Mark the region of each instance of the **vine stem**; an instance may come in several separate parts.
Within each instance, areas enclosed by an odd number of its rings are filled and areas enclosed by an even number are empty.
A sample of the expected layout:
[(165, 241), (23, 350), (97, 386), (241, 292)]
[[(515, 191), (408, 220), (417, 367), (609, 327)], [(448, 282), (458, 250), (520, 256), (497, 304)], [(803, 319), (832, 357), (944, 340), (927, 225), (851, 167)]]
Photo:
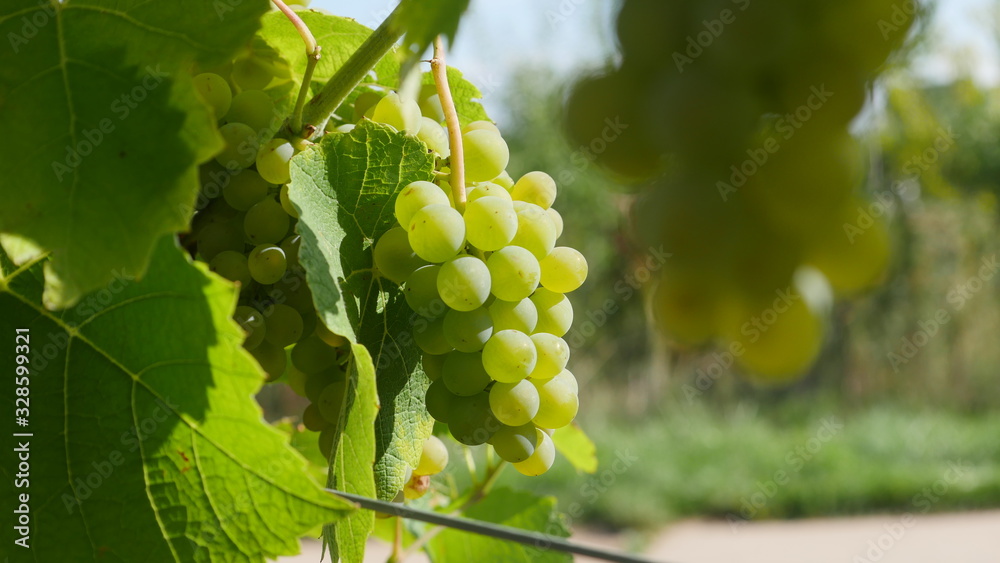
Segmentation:
[(290, 125), (294, 131), (300, 131), (302, 127), (302, 115), (315, 69), (321, 57), (321, 48), (308, 26), (295, 11), (290, 8), (283, 0), (271, 0), (291, 22), (301, 37), (306, 47), (307, 66), (305, 72), (293, 112), (290, 118)]
[(434, 42), (434, 55), (431, 61), (431, 66), (436, 88), (443, 110), (448, 131), (451, 154), (450, 160), (451, 168), (451, 185), (456, 208), (460, 213), (464, 213), (466, 204), (465, 174), (464, 165), (464, 152), (460, 122), (448, 81), (443, 38), (439, 35)]
[(392, 48), (405, 31), (397, 22), (397, 14), (401, 8), (397, 7), (336, 72), (319, 93), (306, 104), (302, 113), (300, 127), (294, 127), (294, 133), (304, 138), (309, 138), (315, 133), (319, 125), (326, 121), (373, 68)]

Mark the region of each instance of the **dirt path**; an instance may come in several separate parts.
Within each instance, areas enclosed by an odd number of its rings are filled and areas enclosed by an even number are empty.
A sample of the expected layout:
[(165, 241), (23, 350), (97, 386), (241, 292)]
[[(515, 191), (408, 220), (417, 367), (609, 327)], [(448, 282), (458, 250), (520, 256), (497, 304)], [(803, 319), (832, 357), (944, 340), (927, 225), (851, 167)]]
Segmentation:
[[(656, 561), (680, 563), (1000, 563), (1000, 511), (925, 515), (909, 519), (896, 515), (836, 519), (819, 519), (749, 523), (738, 527), (715, 521), (687, 521), (674, 524), (651, 540), (644, 554)], [(623, 538), (582, 530), (573, 537), (577, 542), (616, 547), (620, 546)], [(301, 556), (281, 559), (280, 563), (316, 563), (319, 559), (318, 544), (306, 543)], [(377, 563), (386, 562), (389, 552), (385, 545), (372, 542), (366, 561)], [(594, 560), (579, 557), (576, 561), (590, 563)]]

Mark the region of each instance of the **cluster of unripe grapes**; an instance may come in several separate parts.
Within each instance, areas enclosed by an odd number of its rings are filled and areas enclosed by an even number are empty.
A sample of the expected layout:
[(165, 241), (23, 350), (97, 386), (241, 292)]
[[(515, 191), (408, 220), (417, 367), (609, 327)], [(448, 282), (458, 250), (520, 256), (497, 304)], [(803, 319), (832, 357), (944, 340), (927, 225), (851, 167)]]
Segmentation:
[[(915, 15), (904, 1), (872, 0), (814, 3), (791, 0), (763, 3), (740, 0), (683, 1), (625, 0), (617, 23), (623, 63), (608, 74), (581, 81), (570, 98), (568, 126), (573, 137), (586, 147), (595, 139), (603, 141), (595, 157), (608, 167), (631, 178), (656, 178), (654, 185), (639, 196), (633, 210), (641, 239), (670, 253), (652, 303), (657, 320), (675, 340), (691, 346), (718, 339), (746, 369), (764, 376), (785, 377), (804, 372), (819, 352), (823, 338), (822, 291), (804, 291), (793, 280), (815, 280), (841, 294), (854, 294), (880, 280), (888, 260), (888, 232), (883, 224), (859, 213), (867, 204), (858, 192), (864, 176), (863, 152), (848, 127), (864, 105), (869, 81), (906, 37)], [(609, 138), (608, 123), (615, 123), (615, 137)]]

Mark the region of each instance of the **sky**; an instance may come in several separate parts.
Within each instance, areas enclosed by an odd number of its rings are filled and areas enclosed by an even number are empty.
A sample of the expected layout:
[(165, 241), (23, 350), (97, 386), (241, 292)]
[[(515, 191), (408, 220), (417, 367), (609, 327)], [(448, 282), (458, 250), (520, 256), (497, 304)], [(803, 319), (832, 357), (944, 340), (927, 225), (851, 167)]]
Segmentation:
[[(552, 68), (554, 72), (564, 75), (600, 66), (613, 55), (614, 45), (612, 22), (618, 3), (601, 0), (471, 0), (470, 10), (463, 19), (456, 42), (449, 54), (449, 64), (460, 69), (486, 93), (484, 104), (494, 118), (503, 114), (503, 97), (490, 94), (502, 92), (525, 63)], [(961, 71), (953, 61), (960, 60), (975, 77), (985, 84), (994, 85), (1000, 82), (1000, 57), (993, 34), (999, 0), (940, 0), (931, 31), (938, 40), (935, 52), (921, 59), (915, 67), (932, 80), (948, 80)], [(312, 6), (325, 9), (335, 14), (351, 17), (370, 27), (376, 27), (399, 1), (395, 0), (313, 0)], [(538, 80), (548, 80), (550, 76), (540, 76)]]

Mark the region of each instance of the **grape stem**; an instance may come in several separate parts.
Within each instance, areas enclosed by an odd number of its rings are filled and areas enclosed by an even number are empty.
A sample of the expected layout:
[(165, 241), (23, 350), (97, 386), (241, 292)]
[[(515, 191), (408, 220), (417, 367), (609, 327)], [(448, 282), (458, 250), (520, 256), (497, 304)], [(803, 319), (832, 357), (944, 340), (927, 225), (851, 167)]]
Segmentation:
[[(299, 126), (293, 126), (293, 133), (303, 138), (310, 138), (344, 101), (349, 95), (384, 56), (388, 53), (405, 31), (398, 21), (399, 6), (395, 9), (337, 71), (318, 94), (311, 99), (304, 107)], [(303, 83), (303, 89), (308, 88), (308, 83)]]
[(448, 131), (451, 154), (450, 160), (451, 170), (451, 184), (455, 206), (460, 213), (464, 213), (466, 205), (465, 173), (464, 166), (464, 153), (460, 122), (448, 81), (443, 38), (439, 35), (434, 42), (434, 55), (431, 61), (431, 66), (436, 88), (443, 110)]
[(294, 109), (290, 119), (290, 127), (295, 131), (302, 130), (302, 115), (311, 84), (314, 71), (321, 57), (321, 48), (308, 26), (295, 11), (285, 4), (283, 0), (271, 0), (294, 26), (305, 44), (306, 50), (307, 64)]

